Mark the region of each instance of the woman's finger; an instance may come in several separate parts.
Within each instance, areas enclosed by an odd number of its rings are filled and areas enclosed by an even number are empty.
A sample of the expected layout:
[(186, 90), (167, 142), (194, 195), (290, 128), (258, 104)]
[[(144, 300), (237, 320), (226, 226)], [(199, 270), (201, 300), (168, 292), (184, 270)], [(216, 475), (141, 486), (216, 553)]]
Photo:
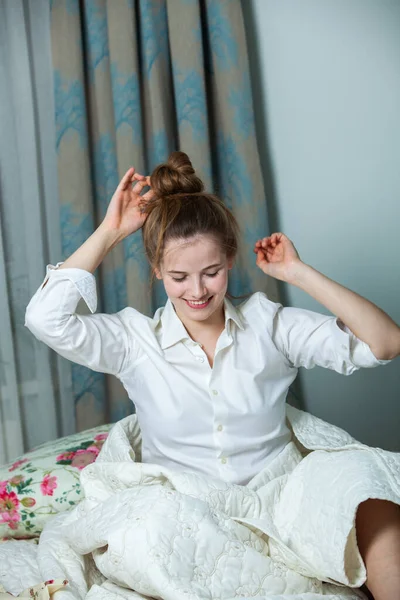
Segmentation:
[(140, 195), (140, 192), (144, 189), (142, 188), (148, 187), (146, 180), (145, 179), (143, 180), (136, 181), (132, 189), (132, 190), (135, 194), (136, 195)]
[(134, 175), (132, 177), (133, 180), (143, 180), (147, 178), (145, 176), (138, 173), (134, 173)]
[[(155, 197), (155, 194), (153, 190), (149, 190), (149, 191), (142, 195), (142, 200), (145, 202), (147, 202), (151, 200)], [(147, 187), (147, 182), (146, 185)]]
[(131, 166), (122, 178), (119, 184), (117, 189), (122, 190), (126, 189), (128, 186), (134, 173), (134, 168), (132, 167)]

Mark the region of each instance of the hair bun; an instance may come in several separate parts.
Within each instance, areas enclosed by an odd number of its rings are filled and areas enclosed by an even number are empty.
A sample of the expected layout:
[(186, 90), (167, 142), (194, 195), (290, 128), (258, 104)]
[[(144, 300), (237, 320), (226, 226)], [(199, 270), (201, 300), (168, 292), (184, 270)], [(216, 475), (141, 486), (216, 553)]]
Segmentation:
[(203, 182), (196, 174), (189, 157), (183, 152), (172, 152), (166, 163), (163, 163), (156, 167), (151, 175), (151, 186), (153, 190), (158, 198), (180, 194), (194, 194), (203, 192), (204, 188)]

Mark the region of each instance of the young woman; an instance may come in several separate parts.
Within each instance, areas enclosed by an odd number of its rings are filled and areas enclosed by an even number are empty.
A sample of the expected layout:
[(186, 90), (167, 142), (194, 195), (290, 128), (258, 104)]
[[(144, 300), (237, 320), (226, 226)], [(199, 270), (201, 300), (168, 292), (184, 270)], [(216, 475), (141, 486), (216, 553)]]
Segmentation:
[[(142, 434), (142, 460), (173, 468), (194, 470), (243, 486), (283, 450), (292, 437), (285, 421), (285, 398), (300, 366), (308, 368), (319, 365), (347, 375), (359, 368), (385, 364), (400, 354), (400, 328), (378, 307), (303, 263), (290, 240), (280, 232), (255, 241), (256, 264), (264, 273), (297, 286), (310, 294), (337, 317), (331, 317), (274, 303), (261, 293), (256, 293), (235, 309), (227, 297), (228, 275), (234, 263), (238, 245), (238, 225), (232, 214), (217, 197), (206, 193), (185, 153), (176, 152), (148, 178), (128, 169), (114, 194), (103, 222), (84, 244), (62, 264), (48, 268), (46, 279), (27, 307), (26, 324), (36, 337), (70, 360), (119, 377), (134, 402)], [(168, 298), (166, 306), (158, 309), (152, 320), (132, 308), (127, 308), (114, 315), (98, 314), (84, 316), (74, 313), (82, 296), (93, 313), (96, 309), (95, 281), (92, 274), (112, 248), (141, 227), (147, 256), (155, 276), (163, 281)], [(400, 600), (400, 508), (392, 502), (371, 499), (361, 504), (357, 513), (357, 542), (367, 569), (367, 583), (377, 600)], [(140, 194), (147, 185), (151, 191)]]

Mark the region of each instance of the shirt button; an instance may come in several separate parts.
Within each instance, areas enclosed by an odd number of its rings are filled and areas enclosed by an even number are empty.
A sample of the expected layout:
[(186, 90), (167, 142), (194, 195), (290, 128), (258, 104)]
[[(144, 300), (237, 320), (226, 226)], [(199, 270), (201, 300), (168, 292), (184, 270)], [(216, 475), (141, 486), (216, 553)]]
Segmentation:
[(221, 462), (222, 464), (226, 464), (227, 462), (227, 460), (224, 456), (222, 459), (221, 457)]
[(218, 395), (218, 391), (214, 389), (215, 390), (212, 390), (213, 395)]
[(197, 356), (196, 359), (196, 361), (203, 363), (204, 362), (204, 358), (199, 356)]
[(223, 430), (223, 426), (220, 424), (217, 429), (219, 430), (217, 431), (222, 431)]

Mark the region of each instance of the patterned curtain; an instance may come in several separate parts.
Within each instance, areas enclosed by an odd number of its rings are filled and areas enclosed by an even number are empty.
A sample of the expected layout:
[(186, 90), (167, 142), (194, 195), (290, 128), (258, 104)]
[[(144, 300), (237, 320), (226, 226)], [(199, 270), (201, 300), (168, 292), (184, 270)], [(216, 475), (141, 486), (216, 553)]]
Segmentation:
[[(147, 174), (174, 150), (186, 151), (209, 191), (217, 192), (237, 217), (242, 229), (242, 247), (231, 276), (229, 291), (236, 296), (257, 290), (266, 292), (271, 300), (277, 300), (276, 280), (266, 277), (256, 266), (252, 250), (255, 240), (269, 233), (267, 209), (256, 142), (246, 43), (240, 0), (67, 0), (52, 0), (51, 5), (51, 30), (55, 93), (59, 192), (61, 207), (62, 254), (65, 259), (89, 236), (104, 216), (108, 203), (123, 173), (132, 165), (140, 172)], [(159, 281), (151, 291), (149, 287), (149, 268), (144, 255), (141, 233), (137, 232), (113, 250), (97, 272), (100, 311), (113, 312), (130, 305), (149, 316), (165, 302), (166, 296)], [(77, 412), (77, 429), (119, 419), (130, 413), (133, 408), (118, 380), (72, 365), (72, 380)]]
[(60, 357), (36, 340), (24, 324), (26, 306), (42, 280), (46, 263), (58, 260), (61, 252), (59, 218), (58, 186), (56, 177), (57, 157), (54, 146), (55, 136), (53, 82), (50, 54), (50, 12), (48, 0), (37, 0), (33, 3), (22, 0), (0, 0), (0, 445), (0, 465), (9, 462), (30, 448), (57, 437), (75, 432), (75, 408), (72, 401), (71, 364)]

